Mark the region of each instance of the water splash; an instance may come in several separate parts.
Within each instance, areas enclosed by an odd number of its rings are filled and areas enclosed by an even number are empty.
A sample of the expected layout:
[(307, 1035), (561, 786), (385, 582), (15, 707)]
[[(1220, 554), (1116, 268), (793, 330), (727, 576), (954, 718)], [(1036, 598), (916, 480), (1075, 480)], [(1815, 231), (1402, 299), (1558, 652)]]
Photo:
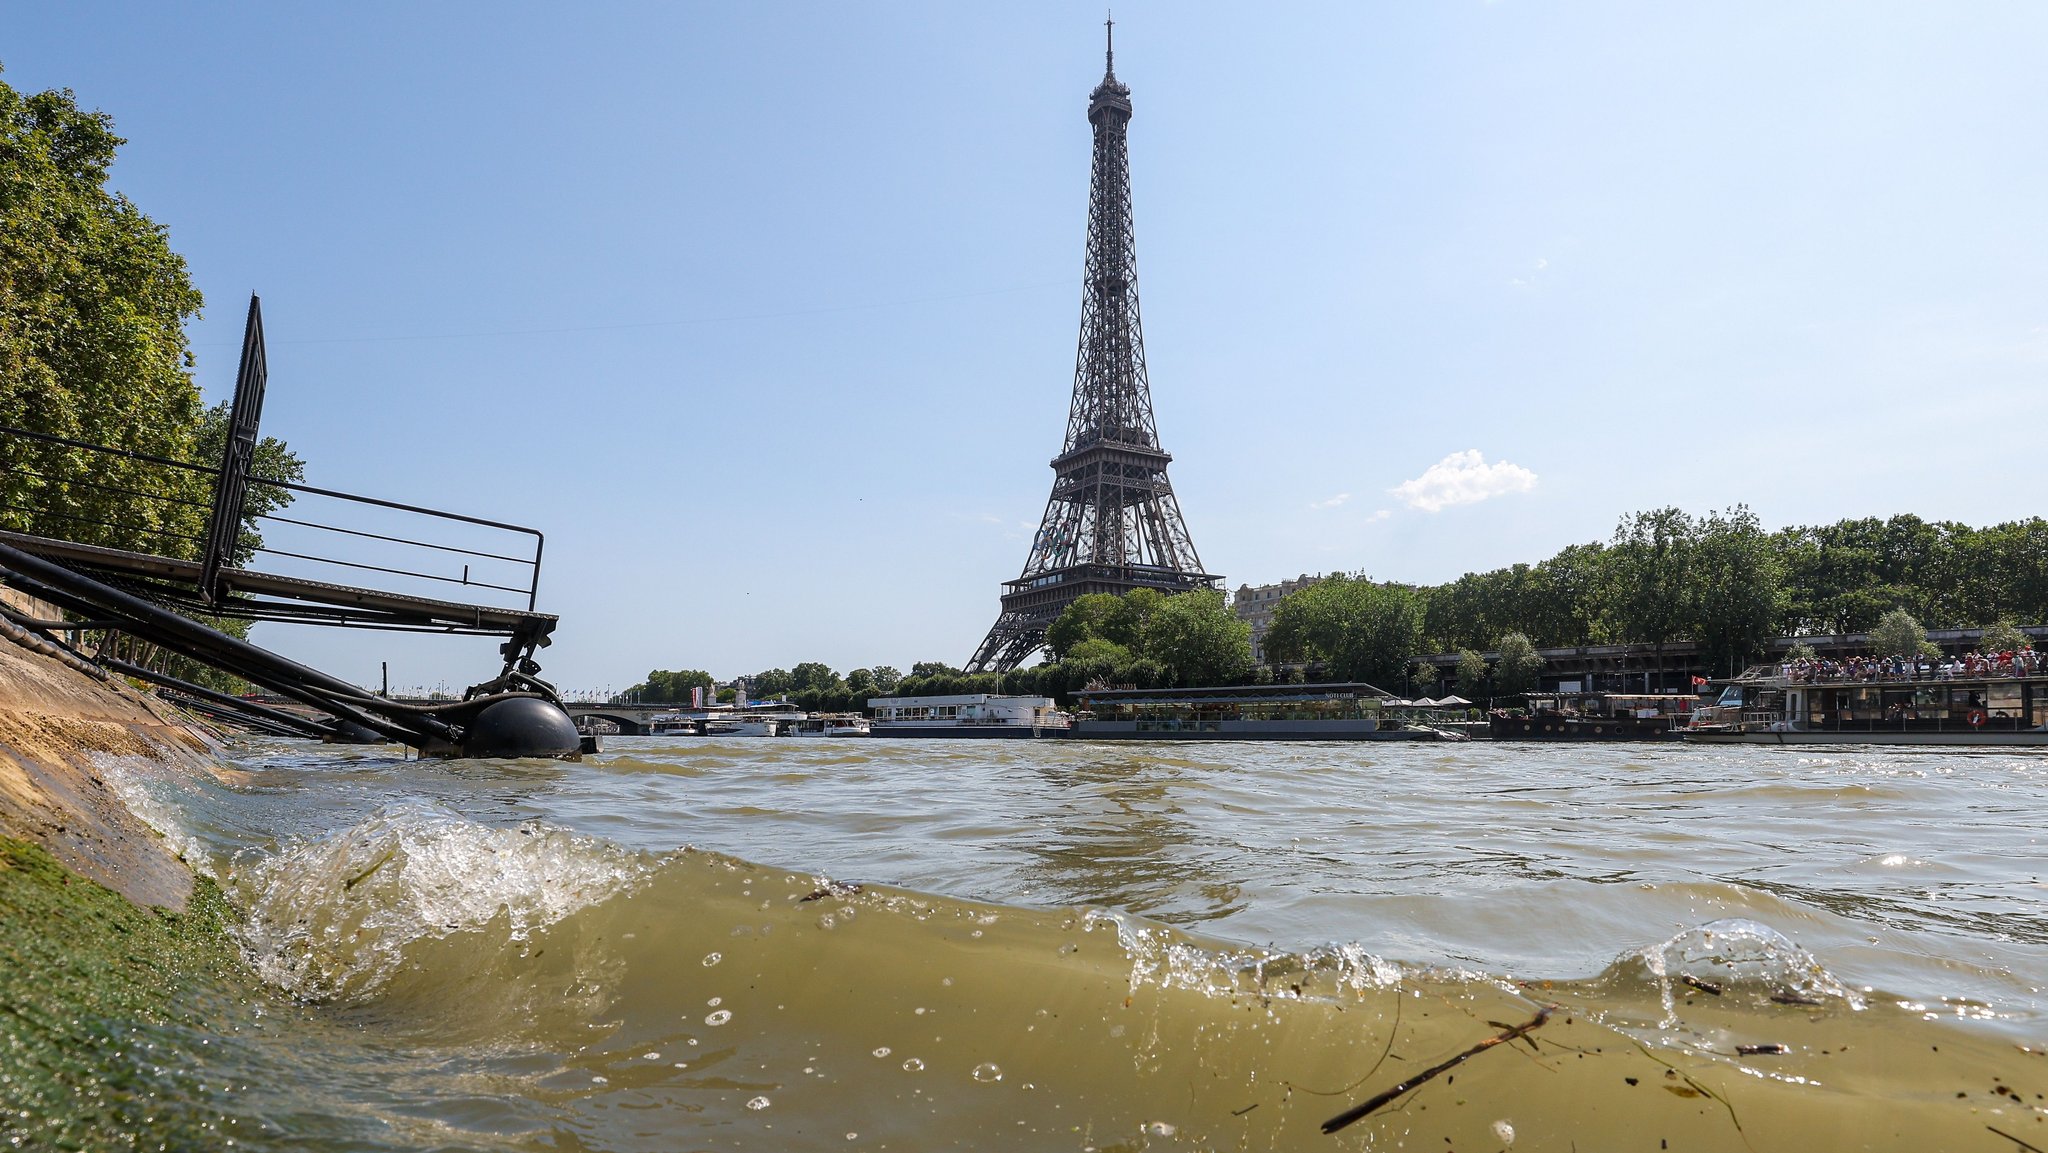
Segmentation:
[(628, 889), (654, 866), (648, 856), (532, 822), (513, 829), (487, 826), (432, 806), (403, 805), (387, 808), (336, 834), (291, 845), (275, 855), (259, 857), (234, 871), (233, 888), (249, 912), (242, 933), (245, 947), (262, 978), (310, 1001), (357, 1001), (375, 995), (401, 966), (406, 948), (416, 941), (475, 931), (502, 921), (501, 942), (516, 946), (536, 930)]

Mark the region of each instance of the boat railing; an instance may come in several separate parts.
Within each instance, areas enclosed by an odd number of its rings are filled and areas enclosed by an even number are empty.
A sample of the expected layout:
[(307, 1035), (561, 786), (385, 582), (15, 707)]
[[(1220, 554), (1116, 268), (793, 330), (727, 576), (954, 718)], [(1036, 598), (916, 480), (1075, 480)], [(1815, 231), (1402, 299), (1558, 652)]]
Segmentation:
[(1771, 673), (1766, 675), (1785, 678), (1791, 684), (1812, 685), (1923, 685), (1933, 683), (2024, 680), (2048, 677), (2048, 668), (2023, 669), (2011, 666), (1995, 666), (1971, 670), (1961, 670), (1938, 667), (1932, 668), (1923, 673), (1913, 670), (1900, 673), (1876, 670), (1831, 672), (1793, 670), (1789, 673)]

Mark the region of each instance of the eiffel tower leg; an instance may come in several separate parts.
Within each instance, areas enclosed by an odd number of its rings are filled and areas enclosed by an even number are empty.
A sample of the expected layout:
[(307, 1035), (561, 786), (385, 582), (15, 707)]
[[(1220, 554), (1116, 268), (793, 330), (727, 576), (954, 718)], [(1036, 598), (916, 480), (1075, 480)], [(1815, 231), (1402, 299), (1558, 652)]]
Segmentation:
[(1044, 643), (1044, 622), (1031, 619), (1022, 614), (1005, 612), (983, 640), (965, 669), (969, 673), (1011, 671)]

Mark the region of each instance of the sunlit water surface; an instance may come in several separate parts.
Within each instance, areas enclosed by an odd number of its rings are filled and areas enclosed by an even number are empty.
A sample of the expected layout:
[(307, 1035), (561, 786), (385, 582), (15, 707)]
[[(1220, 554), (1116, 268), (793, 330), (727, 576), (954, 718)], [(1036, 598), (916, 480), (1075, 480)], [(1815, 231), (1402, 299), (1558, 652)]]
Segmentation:
[[(1242, 744), (616, 738), (587, 762), (410, 762), (389, 751), (278, 743), (240, 746), (223, 781), (167, 777), (138, 764), (113, 766), (127, 795), (247, 910), (246, 951), (280, 1003), (231, 1028), (236, 1043), (190, 1059), (220, 1063), (242, 1143), (317, 1148), (1581, 1148), (2016, 1148), (2002, 1133), (2048, 1147), (2048, 996), (2043, 840), (2048, 755), (2033, 752), (1491, 744)], [(1550, 1006), (1531, 1039), (1477, 1055), (1328, 1137), (1321, 1122)]]

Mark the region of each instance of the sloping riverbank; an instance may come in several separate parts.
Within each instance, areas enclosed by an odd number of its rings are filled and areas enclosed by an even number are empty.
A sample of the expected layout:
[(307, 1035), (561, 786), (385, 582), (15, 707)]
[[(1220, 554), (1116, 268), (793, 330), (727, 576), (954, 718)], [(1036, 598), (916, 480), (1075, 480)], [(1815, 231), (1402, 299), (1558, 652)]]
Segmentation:
[[(132, 813), (99, 772), (94, 757), (126, 756), (189, 767), (194, 772), (211, 771), (211, 749), (205, 740), (118, 679), (100, 680), (10, 639), (0, 640), (0, 834), (43, 847), (58, 863), (143, 905), (182, 910), (192, 894), (192, 875), (161, 836)], [(55, 616), (54, 610), (0, 589), (10, 605), (37, 616)]]

